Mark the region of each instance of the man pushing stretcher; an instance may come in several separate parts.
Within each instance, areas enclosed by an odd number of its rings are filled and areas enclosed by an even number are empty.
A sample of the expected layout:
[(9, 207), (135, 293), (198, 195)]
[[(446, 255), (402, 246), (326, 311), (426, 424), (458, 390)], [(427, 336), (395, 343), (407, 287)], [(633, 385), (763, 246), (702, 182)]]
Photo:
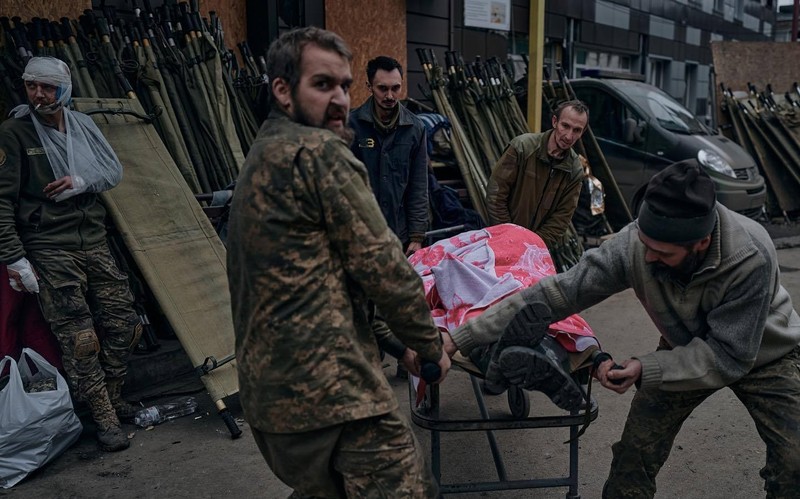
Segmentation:
[(656, 489), (655, 477), (667, 458), (678, 430), (696, 406), (720, 388), (729, 387), (747, 408), (767, 448), (765, 467), (760, 471), (768, 498), (800, 497), (796, 484), (800, 483), (800, 321), (787, 291), (781, 286), (776, 250), (763, 226), (716, 203), (714, 183), (693, 159), (667, 166), (649, 182), (637, 220), (602, 245), (585, 253), (579, 263), (564, 274), (552, 275), (492, 305), (481, 314), (442, 334), (446, 353), (469, 355), (480, 345), (498, 344), (487, 368), (487, 376), (497, 383), (532, 382), (543, 357), (535, 349), (551, 338), (544, 334), (548, 324), (585, 309), (631, 287), (662, 335), (657, 351), (627, 359), (617, 371), (609, 358), (599, 364), (596, 376), (603, 386), (621, 394), (634, 385), (639, 389), (634, 397), (623, 434), (613, 448), (613, 462), (602, 496), (612, 498), (654, 497)]

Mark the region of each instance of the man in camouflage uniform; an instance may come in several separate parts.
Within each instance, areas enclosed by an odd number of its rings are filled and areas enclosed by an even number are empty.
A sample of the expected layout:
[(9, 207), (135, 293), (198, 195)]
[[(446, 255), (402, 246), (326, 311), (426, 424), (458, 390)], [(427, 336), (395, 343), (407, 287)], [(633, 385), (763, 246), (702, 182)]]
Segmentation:
[(436, 497), (436, 487), (411, 430), (382, 371), (378, 346), (370, 325), (369, 298), (375, 302), (393, 333), (423, 360), (439, 364), (443, 378), (450, 365), (424, 299), (421, 281), (404, 257), (399, 240), (388, 227), (370, 189), (366, 170), (348, 148), (352, 134), (348, 122), (351, 53), (338, 35), (313, 27), (286, 32), (269, 48), (267, 68), (271, 77), (272, 109), (248, 155), (232, 201), (228, 241), (228, 271), (235, 331), (240, 393), (244, 411), (261, 452), (276, 476), (296, 490), (292, 497)]
[[(129, 446), (127, 435), (121, 430), (119, 417), (133, 417), (134, 408), (121, 398), (121, 389), (127, 370), (127, 360), (141, 333), (141, 324), (133, 309), (133, 300), (125, 274), (118, 269), (106, 243), (105, 211), (96, 193), (82, 190), (76, 176), (56, 176), (50, 158), (68, 158), (66, 143), (75, 138), (68, 135), (81, 127), (105, 145), (104, 152), (114, 154), (89, 117), (65, 108), (71, 92), (69, 69), (64, 63), (52, 58), (31, 58), (23, 75), (29, 104), (16, 108), (12, 113), (15, 117), (0, 124), (0, 262), (7, 265), (11, 285), (16, 291), (38, 293), (42, 311), (61, 347), (64, 367), (75, 396), (87, 403), (97, 427), (97, 437), (102, 449), (108, 451), (122, 450)], [(106, 333), (101, 344), (94, 327), (95, 320)], [(42, 136), (59, 137), (48, 149)], [(81, 161), (88, 164), (97, 158), (82, 156)]]
[[(588, 251), (576, 266), (564, 273), (543, 279), (533, 286), (507, 298), (452, 333), (444, 336), (446, 351), (468, 353), (474, 346), (496, 341), (519, 316), (550, 308), (554, 322), (594, 305), (623, 290), (632, 288), (662, 335), (657, 351), (629, 359), (618, 370), (611, 359), (600, 364), (597, 375), (603, 386), (622, 394), (635, 384), (637, 389), (620, 442), (613, 444), (613, 460), (603, 496), (612, 499), (653, 497), (656, 491), (656, 475), (667, 458), (680, 427), (700, 403), (721, 388), (729, 387), (747, 408), (766, 447), (766, 464), (761, 472), (768, 498), (800, 498), (800, 319), (779, 279), (779, 266), (774, 245), (762, 225), (715, 203), (714, 183), (693, 159), (670, 165), (649, 181), (637, 220), (596, 249)], [(500, 353), (497, 367), (504, 377), (528, 379), (537, 359), (525, 346), (513, 346)]]

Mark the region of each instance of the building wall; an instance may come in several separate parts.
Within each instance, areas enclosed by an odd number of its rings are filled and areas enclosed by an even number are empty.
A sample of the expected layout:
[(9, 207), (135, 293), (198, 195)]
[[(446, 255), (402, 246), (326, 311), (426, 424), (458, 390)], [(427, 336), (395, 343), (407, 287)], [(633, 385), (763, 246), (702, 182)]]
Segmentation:
[[(407, 67), (406, 38), (406, 0), (381, 0), (379, 7), (377, 3), (366, 3), (362, 0), (325, 0), (325, 27), (343, 37), (353, 51), (353, 61), (352, 68), (354, 80), (351, 90), (351, 101), (353, 109), (361, 104), (370, 96), (367, 88), (366, 69), (367, 62), (376, 56), (383, 55), (395, 58), (403, 67)], [(368, 4), (369, 8), (364, 7)]]
[[(545, 4), (545, 63), (551, 65), (551, 75), (556, 63), (560, 63), (571, 77), (580, 76), (580, 68), (601, 67), (645, 75), (648, 81), (661, 87), (697, 114), (705, 114), (708, 105), (711, 57), (710, 42), (716, 40), (760, 41), (771, 39), (775, 30), (776, 15), (774, 0), (747, 1), (739, 0), (561, 0)], [(458, 50), (467, 59), (497, 56), (504, 60), (508, 53), (526, 54), (528, 50), (529, 1), (512, 0), (512, 30), (505, 34), (463, 27), (463, 0), (443, 0), (436, 2), (421, 0), (408, 0), (409, 31), (408, 36), (409, 69), (415, 84), (410, 86), (410, 96), (422, 99), (422, 92), (416, 89), (416, 82), (424, 82), (415, 49), (420, 46), (430, 46), (442, 62), (445, 50)]]

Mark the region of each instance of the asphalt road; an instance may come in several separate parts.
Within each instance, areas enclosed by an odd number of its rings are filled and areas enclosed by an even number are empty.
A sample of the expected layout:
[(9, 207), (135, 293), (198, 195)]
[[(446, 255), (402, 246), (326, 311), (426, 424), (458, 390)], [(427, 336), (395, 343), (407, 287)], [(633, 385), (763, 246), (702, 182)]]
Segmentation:
[[(170, 387), (176, 392), (195, 391), (202, 407), (198, 413), (145, 430), (126, 425), (132, 437), (130, 450), (111, 454), (98, 451), (89, 427), (79, 442), (64, 454), (10, 490), (0, 490), (0, 498), (171, 498), (254, 497), (281, 498), (291, 492), (271, 474), (256, 448), (246, 422), (242, 421), (243, 436), (233, 441), (197, 380), (176, 380)], [(729, 390), (721, 390), (698, 408), (681, 429), (671, 455), (658, 478), (658, 498), (764, 498), (758, 471), (765, 461), (765, 448), (745, 410)], [(599, 416), (580, 440), (580, 492), (584, 498), (599, 498), (611, 459), (611, 446), (621, 434), (632, 393), (619, 396), (596, 385), (594, 394), (599, 406)], [(659, 336), (631, 292), (624, 292), (583, 313), (606, 349), (619, 359), (654, 350)], [(510, 478), (520, 479), (562, 476), (567, 473), (567, 429), (536, 429), (499, 432), (498, 437)], [(482, 481), (495, 479), (487, 440), (481, 433), (451, 433), (443, 435), (443, 480), (447, 483), (458, 481)], [(443, 412), (460, 416), (477, 416), (469, 381), (465, 372), (453, 371), (442, 388)], [(779, 249), (784, 285), (800, 303), (800, 248)], [(565, 498), (566, 488), (464, 494), (450, 497)], [(557, 408), (539, 394), (531, 393), (533, 414), (558, 414)], [(391, 376), (393, 369), (386, 367), (402, 406), (409, 407), (406, 383)], [(491, 412), (508, 412), (505, 396), (489, 400)], [(235, 396), (226, 401), (234, 415), (241, 418), (241, 409)], [(426, 451), (430, 433), (417, 427), (418, 435)]]

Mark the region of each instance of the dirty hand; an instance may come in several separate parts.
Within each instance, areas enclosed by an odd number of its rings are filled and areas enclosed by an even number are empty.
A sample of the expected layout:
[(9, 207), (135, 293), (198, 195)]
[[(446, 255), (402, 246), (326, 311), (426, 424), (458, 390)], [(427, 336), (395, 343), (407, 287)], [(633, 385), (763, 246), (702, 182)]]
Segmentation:
[(414, 253), (420, 249), (421, 249), (422, 245), (420, 242), (410, 242), (405, 252), (405, 256), (410, 256)]
[(43, 190), (44, 194), (48, 196), (48, 198), (53, 199), (58, 195), (67, 190), (73, 188), (73, 181), (71, 176), (65, 176), (46, 185)]
[(448, 356), (452, 358), (455, 353), (457, 352), (458, 348), (452, 339), (451, 335), (447, 332), (442, 332), (441, 334), (443, 345), (443, 350)]
[(642, 370), (641, 362), (636, 359), (629, 359), (622, 363), (622, 369), (611, 369), (615, 366), (613, 360), (609, 360), (599, 365), (597, 372), (597, 378), (601, 383), (605, 387), (620, 394), (624, 393), (640, 378)]
[(23, 257), (15, 262), (7, 265), (9, 277), (9, 283), (13, 290), (20, 292), (38, 293), (39, 289), (37, 277), (29, 261)]
[(398, 360), (401, 364), (408, 372), (417, 377), (420, 377), (419, 367), (417, 361), (417, 352), (410, 348), (406, 348), (402, 356)]

